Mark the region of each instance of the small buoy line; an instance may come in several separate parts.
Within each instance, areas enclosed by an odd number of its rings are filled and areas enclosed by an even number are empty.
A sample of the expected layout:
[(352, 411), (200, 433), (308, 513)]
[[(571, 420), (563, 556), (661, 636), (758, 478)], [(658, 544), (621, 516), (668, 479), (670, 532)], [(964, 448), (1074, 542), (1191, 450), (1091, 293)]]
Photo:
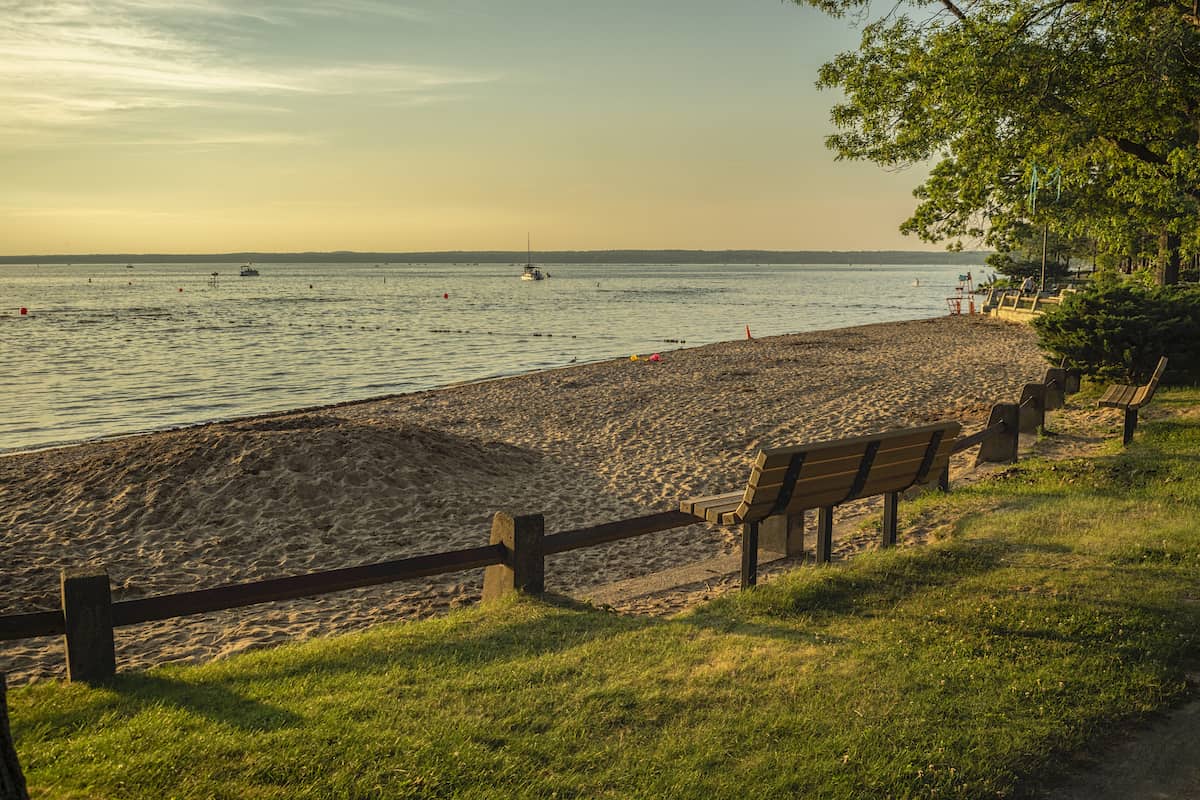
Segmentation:
[[(553, 338), (553, 333), (542, 333), (538, 331), (534, 331), (529, 333), (511, 333), (488, 331), (470, 331), (456, 330), (451, 327), (431, 327), (430, 333), (466, 333), (466, 335), (479, 336), (515, 336), (519, 337), (534, 336), (544, 336), (547, 338)], [(566, 339), (576, 339), (579, 337), (571, 333), (559, 333), (558, 337)]]
[[(430, 329), (428, 332), (438, 334), (453, 334), (478, 335), (520, 337), (530, 336), (552, 338), (555, 334), (538, 332), (522, 333), (483, 331), (477, 331), (458, 329)], [(560, 338), (579, 338), (575, 335), (559, 334)]]
[[(277, 323), (276, 328), (343, 330), (386, 331), (405, 332), (406, 329), (380, 325), (359, 325), (310, 322)], [(534, 331), (525, 333), (511, 332), (477, 331), (467, 329), (430, 328), (429, 333), (445, 335), (470, 335), (517, 338), (533, 337), (538, 338), (555, 338), (557, 334), (546, 332)], [(665, 338), (657, 341), (670, 344), (686, 344), (687, 339), (677, 338)], [(224, 326), (206, 326), (206, 329), (218, 330), (227, 327), (248, 327), (248, 324), (234, 325)], [(577, 339), (581, 337), (576, 334), (558, 334), (556, 338), (567, 339)], [(23, 307), (18, 310), (18, 316), (25, 316), (29, 313), (27, 308)], [(168, 317), (169, 313), (150, 316)], [(115, 313), (110, 319), (119, 319)], [(585, 334), (582, 338), (590, 338)]]
[[(459, 329), (429, 329), (429, 333), (442, 334), (481, 335), (523, 338), (531, 336), (536, 337), (552, 338), (556, 335), (552, 333), (536, 332), (523, 333), (513, 332), (478, 331)], [(686, 343), (685, 339), (669, 339), (656, 340), (664, 343), (681, 344)], [(575, 334), (558, 334), (558, 338), (565, 338), (576, 339), (581, 337)], [(581, 338), (589, 338), (586, 334)]]

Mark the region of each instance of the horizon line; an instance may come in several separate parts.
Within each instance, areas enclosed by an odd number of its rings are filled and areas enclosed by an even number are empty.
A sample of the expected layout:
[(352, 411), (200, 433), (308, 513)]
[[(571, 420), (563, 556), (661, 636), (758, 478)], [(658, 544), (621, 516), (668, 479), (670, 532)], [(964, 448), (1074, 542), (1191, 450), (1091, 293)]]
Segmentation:
[[(93, 261), (100, 259), (112, 259), (116, 261), (140, 259), (203, 259), (208, 260), (227, 257), (234, 260), (256, 257), (280, 258), (289, 257), (394, 257), (474, 256), (526, 256), (521, 251), (506, 249), (479, 249), (471, 250), (456, 249), (448, 250), (391, 251), (377, 250), (316, 250), (292, 251), (247, 250), (218, 252), (143, 252), (0, 254), (0, 263), (34, 263), (66, 260)], [(606, 248), (602, 249), (568, 249), (539, 251), (539, 255), (601, 256), (615, 254), (653, 254), (754, 255), (771, 256), (794, 255), (860, 255), (899, 254), (943, 259), (956, 257), (986, 255), (995, 251), (989, 250), (935, 251), (886, 248), (882, 249), (788, 249), (728, 248), (714, 249), (692, 248)]]

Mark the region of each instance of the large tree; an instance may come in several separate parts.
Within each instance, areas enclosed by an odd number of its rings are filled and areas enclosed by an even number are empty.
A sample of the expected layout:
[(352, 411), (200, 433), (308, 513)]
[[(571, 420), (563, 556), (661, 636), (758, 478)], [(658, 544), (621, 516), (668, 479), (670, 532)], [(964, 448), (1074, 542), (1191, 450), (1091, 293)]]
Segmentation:
[[(1177, 281), (1180, 248), (1196, 242), (1200, 201), (1200, 24), (1196, 0), (841, 0), (793, 0), (839, 16), (849, 15), (863, 24), (860, 49), (841, 54), (821, 69), (819, 85), (843, 90), (846, 99), (834, 107), (833, 120), (840, 130), (826, 141), (840, 158), (867, 159), (893, 169), (936, 159), (929, 176), (914, 192), (920, 203), (902, 229), (929, 241), (961, 241), (962, 237), (982, 237), (999, 247), (1025, 226), (1049, 224), (1065, 235), (1090, 234), (1104, 245), (1118, 247), (1137, 229), (1160, 237), (1163, 253), (1161, 278), (1166, 284)], [(1035, 201), (1030, 191), (1035, 169), (1042, 181)]]

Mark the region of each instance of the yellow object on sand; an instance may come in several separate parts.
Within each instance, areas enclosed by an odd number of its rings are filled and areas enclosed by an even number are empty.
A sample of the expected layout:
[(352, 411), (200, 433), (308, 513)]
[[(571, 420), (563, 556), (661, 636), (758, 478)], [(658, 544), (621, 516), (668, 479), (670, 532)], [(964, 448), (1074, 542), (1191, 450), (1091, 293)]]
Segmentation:
[(637, 361), (639, 360), (639, 356), (637, 354), (633, 354), (630, 358), (631, 361)]

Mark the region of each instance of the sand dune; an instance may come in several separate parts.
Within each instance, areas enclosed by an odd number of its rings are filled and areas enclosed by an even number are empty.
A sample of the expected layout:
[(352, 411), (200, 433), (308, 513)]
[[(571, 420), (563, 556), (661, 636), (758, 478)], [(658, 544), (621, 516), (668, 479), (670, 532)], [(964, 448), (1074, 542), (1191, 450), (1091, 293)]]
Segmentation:
[[(550, 531), (673, 508), (682, 496), (734, 489), (746, 479), (748, 458), (761, 446), (803, 442), (949, 418), (977, 428), (993, 401), (1015, 399), (1021, 384), (1041, 377), (1046, 366), (1028, 329), (969, 318), (946, 318), (716, 344), (666, 353), (662, 363), (611, 361), (307, 412), (244, 420), (0, 458), (0, 615), (57, 607), (58, 569), (86, 564), (106, 565), (118, 600), (358, 564), (486, 543), (493, 511), (543, 512)], [(180, 660), (202, 660), (269, 643), (358, 629), (381, 621), (417, 617), (478, 598), (482, 571), (119, 629), (118, 658), (122, 669)], [(552, 557), (548, 564), (548, 588), (565, 593), (726, 552), (736, 547), (732, 531), (699, 526)], [(17, 681), (62, 673), (60, 642), (44, 639), (0, 644), (0, 668)]]

